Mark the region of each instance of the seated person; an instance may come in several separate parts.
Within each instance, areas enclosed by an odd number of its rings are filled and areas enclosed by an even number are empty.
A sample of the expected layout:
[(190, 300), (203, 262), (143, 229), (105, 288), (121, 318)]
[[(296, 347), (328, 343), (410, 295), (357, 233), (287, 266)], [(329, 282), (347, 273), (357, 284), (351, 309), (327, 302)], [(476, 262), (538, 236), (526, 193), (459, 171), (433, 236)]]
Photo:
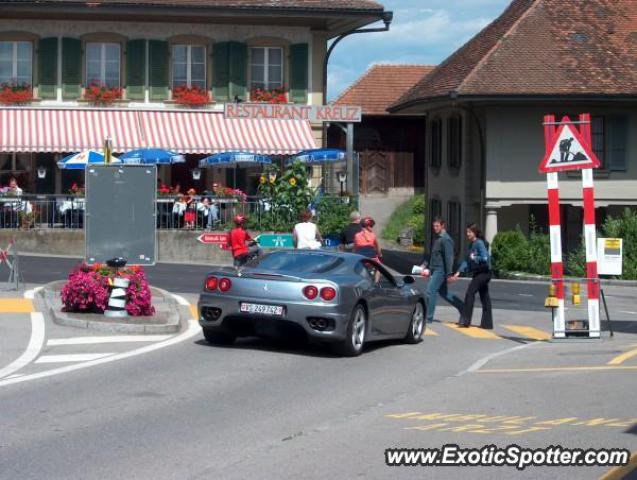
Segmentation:
[(180, 228), (183, 226), (184, 214), (187, 207), (187, 203), (185, 197), (182, 193), (179, 193), (174, 203), (172, 211), (174, 223), (174, 227)]
[(204, 218), (202, 224), (209, 230), (211, 230), (215, 224), (219, 222), (219, 207), (215, 204), (211, 202), (209, 198), (205, 197), (197, 205), (197, 211), (199, 215)]

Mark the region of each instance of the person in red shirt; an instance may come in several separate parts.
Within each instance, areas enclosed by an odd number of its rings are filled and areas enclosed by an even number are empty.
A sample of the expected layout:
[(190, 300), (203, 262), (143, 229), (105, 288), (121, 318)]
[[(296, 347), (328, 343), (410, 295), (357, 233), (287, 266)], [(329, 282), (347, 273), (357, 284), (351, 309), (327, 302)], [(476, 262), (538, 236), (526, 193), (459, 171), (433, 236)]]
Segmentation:
[(235, 228), (230, 231), (228, 238), (228, 246), (231, 250), (234, 260), (234, 266), (237, 267), (244, 265), (252, 255), (260, 256), (262, 251), (250, 235), (245, 228), (246, 217), (243, 215), (236, 215), (233, 220), (235, 224)]

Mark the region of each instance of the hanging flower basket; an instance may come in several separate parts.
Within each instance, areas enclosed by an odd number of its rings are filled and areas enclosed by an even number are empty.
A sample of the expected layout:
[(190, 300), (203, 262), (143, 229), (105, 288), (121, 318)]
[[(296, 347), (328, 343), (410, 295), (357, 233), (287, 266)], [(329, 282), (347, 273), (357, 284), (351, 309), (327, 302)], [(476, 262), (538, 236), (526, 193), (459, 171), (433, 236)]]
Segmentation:
[(198, 87), (191, 87), (181, 86), (173, 88), (173, 99), (177, 104), (191, 106), (202, 106), (210, 103), (208, 92)]
[(93, 83), (85, 89), (84, 98), (92, 103), (104, 105), (113, 103), (122, 98), (122, 88), (110, 87)]
[(256, 102), (260, 102), (273, 104), (277, 104), (288, 103), (288, 97), (284, 86), (279, 88), (271, 89), (272, 90), (262, 89), (258, 88), (251, 91), (250, 96), (251, 101)]
[(0, 85), (0, 103), (5, 104), (22, 104), (29, 103), (33, 98), (33, 92), (31, 86), (26, 83), (19, 84), (15, 83), (4, 83)]

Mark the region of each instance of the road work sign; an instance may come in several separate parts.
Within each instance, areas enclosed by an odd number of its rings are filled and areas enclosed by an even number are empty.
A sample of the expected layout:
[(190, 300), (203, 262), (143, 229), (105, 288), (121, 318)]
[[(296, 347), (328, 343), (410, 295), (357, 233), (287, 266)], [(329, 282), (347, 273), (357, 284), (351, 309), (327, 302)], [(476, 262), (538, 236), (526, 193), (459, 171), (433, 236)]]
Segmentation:
[(600, 238), (597, 240), (598, 260), (598, 273), (601, 275), (622, 275), (623, 240), (619, 238)]
[(560, 125), (556, 133), (551, 147), (540, 165), (539, 169), (541, 173), (546, 173), (570, 170), (577, 170), (593, 168), (598, 168), (600, 165), (600, 161), (577, 129), (572, 125), (566, 116), (561, 122), (567, 122)]

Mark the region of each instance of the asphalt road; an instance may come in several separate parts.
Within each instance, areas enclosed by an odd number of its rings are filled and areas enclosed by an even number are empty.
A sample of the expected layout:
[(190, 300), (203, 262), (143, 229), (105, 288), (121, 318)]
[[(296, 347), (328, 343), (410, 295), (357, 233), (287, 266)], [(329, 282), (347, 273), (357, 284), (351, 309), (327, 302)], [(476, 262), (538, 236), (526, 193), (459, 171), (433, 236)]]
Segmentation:
[[(599, 467), (532, 467), (520, 472), (512, 467), (387, 467), (384, 456), (386, 447), (437, 448), (449, 443), (468, 447), (520, 445), (525, 447), (620, 448), (637, 451), (637, 413), (634, 402), (637, 356), (628, 355), (635, 347), (637, 316), (634, 310), (634, 289), (612, 291), (613, 312), (619, 323), (614, 340), (563, 343), (531, 342), (527, 332), (550, 332), (549, 316), (535, 307), (546, 287), (508, 282), (494, 284), (496, 336), (483, 338), (435, 321), (423, 342), (415, 346), (390, 341), (369, 346), (360, 358), (340, 358), (319, 347), (288, 348), (257, 339), (243, 339), (230, 348), (207, 345), (198, 332), (162, 349), (72, 371), (36, 361), (15, 372), (20, 383), (0, 382), (0, 479), (239, 479), (280, 479), (365, 478), (374, 479), (471, 478), (596, 479), (610, 469)], [(193, 303), (206, 266), (160, 265), (148, 269), (152, 284), (184, 294)], [(116, 344), (74, 345), (67, 340), (98, 334), (45, 323), (45, 348), (38, 360), (60, 354), (116, 352)], [(29, 337), (28, 315), (0, 316), (0, 362), (8, 363)], [(74, 260), (24, 256), (24, 279), (41, 282), (64, 277)], [(451, 322), (456, 318), (451, 308), (442, 306), (436, 318)], [(29, 376), (52, 368), (50, 377)], [(623, 354), (620, 368), (607, 366)]]

